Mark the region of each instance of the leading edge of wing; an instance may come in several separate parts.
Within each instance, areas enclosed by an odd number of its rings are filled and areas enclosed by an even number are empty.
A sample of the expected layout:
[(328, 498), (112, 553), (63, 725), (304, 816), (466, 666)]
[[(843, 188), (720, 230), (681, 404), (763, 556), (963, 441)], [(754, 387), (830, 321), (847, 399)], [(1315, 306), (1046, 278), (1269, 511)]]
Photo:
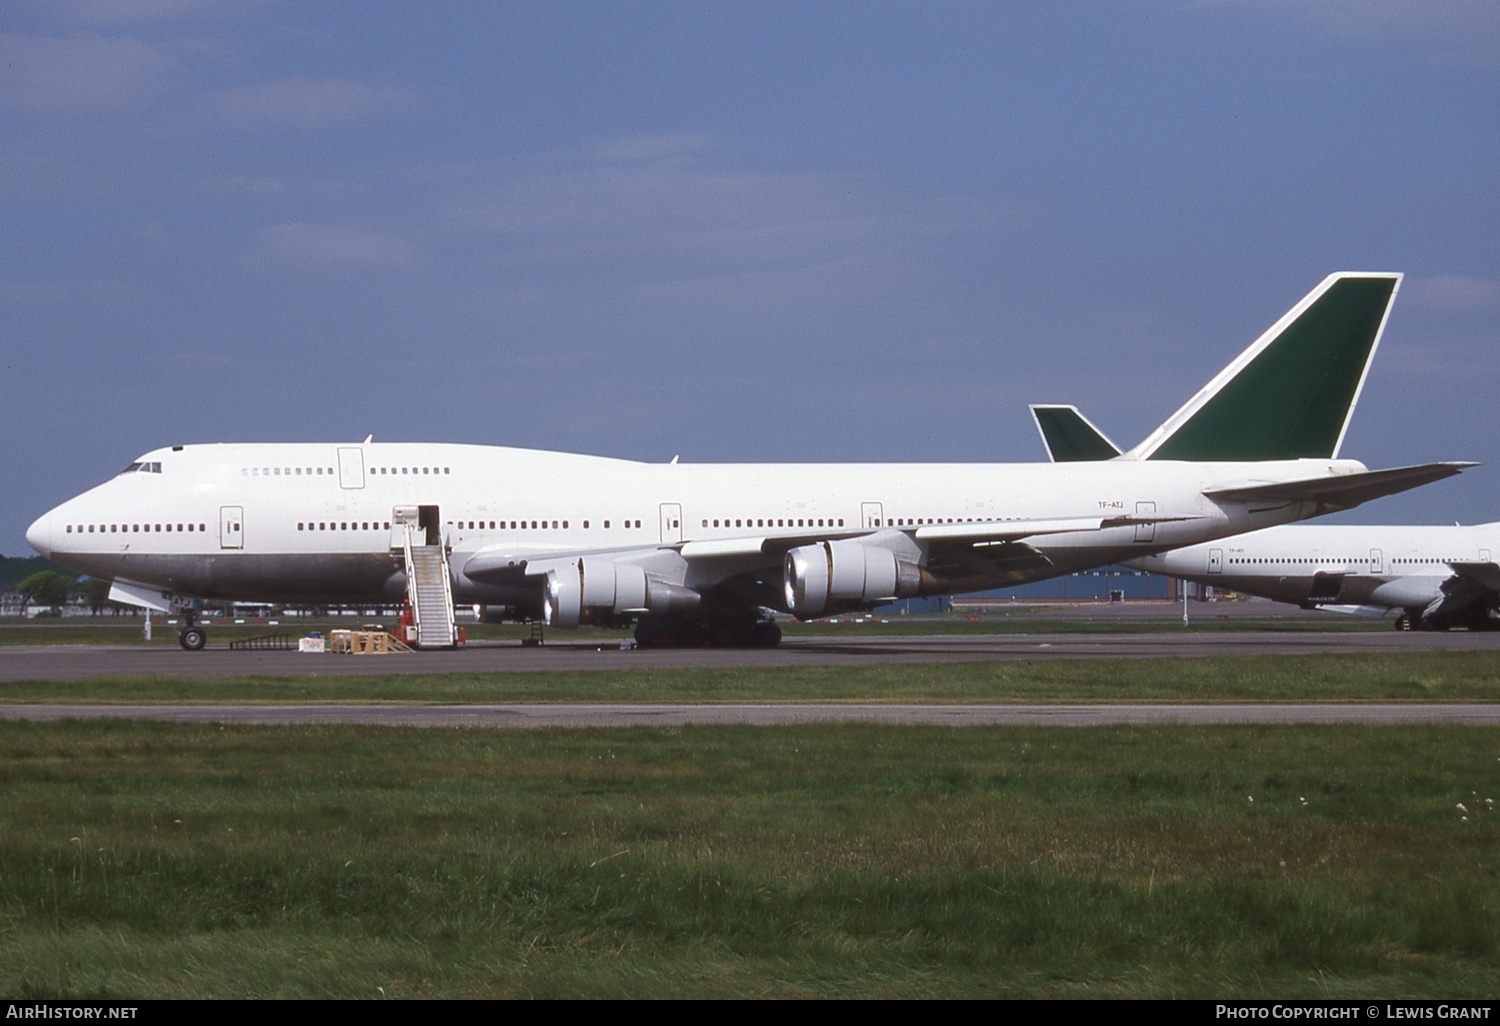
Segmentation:
[(791, 536), (751, 536), (670, 543), (627, 550), (592, 550), (588, 552), (524, 552), (497, 548), (478, 551), (465, 562), (463, 572), (472, 578), (524, 575), (529, 564), (584, 555), (622, 556), (650, 551), (677, 550), (686, 561), (774, 556), (778, 558), (791, 548), (833, 540), (863, 538), (889, 533), (906, 535), (918, 541), (945, 544), (965, 544), (979, 547), (1004, 545), (1037, 536), (1077, 532), (1092, 532), (1106, 529), (1202, 519), (1198, 516), (1165, 514), (1041, 519), (860, 528)]
[(780, 553), (798, 546), (843, 538), (859, 538), (888, 533), (903, 533), (920, 542), (966, 543), (978, 546), (1005, 544), (1036, 536), (1075, 532), (1092, 532), (1111, 528), (1199, 519), (1196, 515), (1125, 515), (1113, 517), (1087, 517), (1032, 519), (916, 525), (899, 525), (799, 536), (757, 536), (718, 540), (689, 541), (679, 546), (682, 557), (689, 559), (727, 558)]

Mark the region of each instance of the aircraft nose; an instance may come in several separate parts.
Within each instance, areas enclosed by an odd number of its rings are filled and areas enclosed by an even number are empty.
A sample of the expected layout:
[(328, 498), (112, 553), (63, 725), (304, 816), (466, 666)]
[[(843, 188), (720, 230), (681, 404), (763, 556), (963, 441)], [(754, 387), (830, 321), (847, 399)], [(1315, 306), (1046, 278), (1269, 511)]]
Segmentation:
[(44, 558), (50, 557), (52, 550), (52, 533), (51, 514), (47, 513), (31, 524), (26, 533), (26, 542)]

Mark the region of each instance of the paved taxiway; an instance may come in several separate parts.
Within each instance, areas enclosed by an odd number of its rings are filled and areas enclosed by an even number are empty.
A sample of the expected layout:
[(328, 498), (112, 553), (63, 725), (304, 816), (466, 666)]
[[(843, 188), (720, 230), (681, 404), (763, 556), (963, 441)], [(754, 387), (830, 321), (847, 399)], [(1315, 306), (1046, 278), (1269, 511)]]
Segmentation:
[(976, 726), (997, 725), (1090, 726), (1146, 724), (1389, 724), (1450, 723), (1500, 727), (1500, 704), (1192, 704), (1093, 705), (783, 704), (657, 704), (371, 705), (61, 705), (0, 705), (0, 720), (50, 721), (79, 718), (277, 725), (323, 723), (394, 726), (519, 728), (672, 726), (722, 724), (770, 726), (815, 723), (876, 723), (906, 725)]
[(774, 650), (646, 649), (622, 651), (619, 646), (568, 642), (528, 648), (515, 643), (483, 643), (456, 650), (380, 656), (312, 655), (293, 652), (242, 652), (216, 646), (194, 654), (169, 646), (19, 646), (0, 649), (0, 682), (78, 680), (125, 677), (184, 679), (255, 675), (279, 677), (561, 671), (617, 671), (636, 668), (751, 667), (775, 668), (810, 665), (906, 664), (1001, 660), (1192, 657), (1201, 656), (1335, 654), (1477, 650), (1500, 652), (1500, 633), (1313, 632), (1212, 633), (1187, 631), (1180, 633), (1056, 634), (789, 639)]

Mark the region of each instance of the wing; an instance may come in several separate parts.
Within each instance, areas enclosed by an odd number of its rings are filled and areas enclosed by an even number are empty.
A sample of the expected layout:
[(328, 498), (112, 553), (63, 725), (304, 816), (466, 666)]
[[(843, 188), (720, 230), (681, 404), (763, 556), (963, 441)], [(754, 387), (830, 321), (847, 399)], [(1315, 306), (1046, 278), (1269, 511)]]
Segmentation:
[(909, 525), (785, 536), (755, 536), (624, 549), (569, 552), (521, 551), (496, 547), (470, 554), (461, 567), (461, 574), (479, 584), (532, 588), (547, 620), (557, 626), (575, 626), (583, 620), (607, 621), (685, 612), (704, 604), (775, 608), (808, 618), (839, 608), (858, 608), (922, 594), (978, 589), (1033, 576), (1053, 563), (1026, 539), (1198, 518), (1171, 514)]

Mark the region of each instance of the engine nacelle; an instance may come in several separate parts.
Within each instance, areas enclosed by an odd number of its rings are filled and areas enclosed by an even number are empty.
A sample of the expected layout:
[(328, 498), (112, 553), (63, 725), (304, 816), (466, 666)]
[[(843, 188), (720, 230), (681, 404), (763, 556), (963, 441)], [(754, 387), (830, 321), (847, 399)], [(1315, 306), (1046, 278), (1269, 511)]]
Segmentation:
[(576, 573), (570, 573), (568, 568), (547, 570), (542, 606), (544, 622), (556, 628), (573, 629), (579, 625), (582, 611), (582, 591), (580, 579)]
[(784, 565), (784, 588), (788, 609), (800, 619), (815, 618), (840, 605), (863, 606), (919, 595), (922, 589), (922, 569), (913, 561), (899, 556), (890, 550), (852, 540), (839, 540), (794, 548), (787, 553)]
[(551, 627), (573, 628), (585, 621), (608, 621), (650, 614), (655, 615), (684, 612), (697, 608), (702, 596), (695, 590), (649, 576), (641, 566), (596, 556), (581, 558), (547, 568), (542, 603), (543, 618)]

